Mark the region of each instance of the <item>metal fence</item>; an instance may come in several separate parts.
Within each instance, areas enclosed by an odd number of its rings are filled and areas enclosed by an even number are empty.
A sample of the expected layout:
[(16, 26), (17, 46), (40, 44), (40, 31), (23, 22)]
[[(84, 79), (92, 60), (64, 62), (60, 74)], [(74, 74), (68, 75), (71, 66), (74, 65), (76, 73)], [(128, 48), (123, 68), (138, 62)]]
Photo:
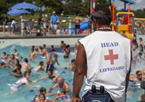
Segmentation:
[[(88, 27), (88, 22), (81, 22), (80, 25), (80, 29), (75, 28), (78, 27), (76, 23), (71, 20), (68, 21), (70, 22), (61, 22), (61, 24), (57, 23), (59, 24), (53, 25), (49, 23), (51, 22), (46, 22), (45, 20), (41, 23), (39, 23), (36, 21), (32, 23), (33, 22), (21, 20), (21, 22), (17, 22), (16, 24), (11, 24), (11, 22), (8, 22), (7, 25), (4, 23), (6, 22), (4, 22), (2, 27), (0, 27), (0, 31), (4, 33), (5, 35), (5, 33), (10, 34), (14, 34), (22, 37), (29, 36), (65, 36), (63, 35), (67, 36), (84, 35), (90, 34), (93, 30), (92, 27), (92, 23), (89, 27), (89, 30)], [(53, 29), (54, 27), (55, 29), (55, 30)]]

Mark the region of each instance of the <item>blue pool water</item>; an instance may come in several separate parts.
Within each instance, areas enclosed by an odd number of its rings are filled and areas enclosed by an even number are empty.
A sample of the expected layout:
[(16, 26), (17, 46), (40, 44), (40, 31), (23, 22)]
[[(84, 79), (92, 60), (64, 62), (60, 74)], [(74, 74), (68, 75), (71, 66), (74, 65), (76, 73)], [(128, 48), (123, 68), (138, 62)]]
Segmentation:
[[(4, 96), (0, 96), (0, 102), (30, 102), (33, 98), (35, 94), (35, 93), (39, 93), (39, 88), (29, 88), (25, 85), (22, 85), (17, 92), (12, 95)], [(14, 77), (11, 76), (10, 77), (8, 72), (12, 70), (9, 68), (1, 68), (0, 66), (0, 95), (3, 95), (10, 92), (10, 86), (7, 84), (11, 84), (15, 83), (18, 79)], [(23, 57), (24, 58), (28, 57), (30, 52), (30, 48), (25, 46), (21, 44), (13, 44), (1, 49), (0, 50), (0, 56), (2, 56), (2, 53), (5, 52), (8, 54), (13, 54), (13, 50), (16, 49)], [(54, 66), (58, 69), (57, 70), (53, 72), (56, 73), (64, 78), (64, 81), (67, 81), (69, 84), (71, 88), (71, 92), (69, 94), (70, 97), (72, 95), (73, 85), (73, 75), (75, 74), (68, 69), (61, 68), (57, 65)], [(130, 83), (129, 89), (127, 94), (128, 94), (127, 98), (127, 102), (134, 102), (139, 101), (139, 98), (143, 93), (144, 92), (137, 87), (132, 86), (132, 83)], [(60, 65), (64, 67), (68, 67), (67, 63), (70, 63), (72, 59), (76, 56), (75, 53), (71, 53), (70, 56), (70, 58), (65, 60), (63, 57), (64, 53), (62, 53), (60, 48), (55, 48), (58, 55), (58, 61), (60, 64)], [(48, 89), (54, 85), (56, 83), (52, 84), (51, 81), (53, 80), (49, 79), (45, 79), (35, 83), (29, 83), (32, 85), (41, 85), (41, 87), (46, 87), (44, 88)], [(35, 80), (40, 78), (46, 75), (46, 73), (37, 74), (33, 73), (31, 73), (30, 80)], [(35, 68), (39, 63), (41, 60), (40, 56), (37, 56), (37, 57), (33, 62), (29, 61), (29, 64)], [(84, 83), (80, 93), (80, 98), (83, 90), (85, 86), (85, 80), (84, 78)], [(59, 88), (57, 88), (53, 90), (52, 93), (57, 93), (59, 90)], [(50, 100), (51, 100), (56, 96), (52, 96), (50, 97), (46, 97)], [(48, 48), (48, 51), (50, 51), (50, 48)], [(73, 46), (71, 49), (74, 50)], [(23, 62), (23, 58), (22, 61), (19, 63)], [(59, 102), (61, 102), (60, 99)]]

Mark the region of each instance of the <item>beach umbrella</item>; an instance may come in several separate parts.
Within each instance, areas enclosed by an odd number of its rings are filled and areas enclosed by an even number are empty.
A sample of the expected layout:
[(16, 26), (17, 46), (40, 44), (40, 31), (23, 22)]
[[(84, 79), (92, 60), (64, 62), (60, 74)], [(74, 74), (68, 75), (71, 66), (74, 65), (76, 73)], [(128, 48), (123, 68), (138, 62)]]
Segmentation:
[(14, 9), (9, 11), (8, 10), (7, 14), (14, 16), (22, 14), (30, 14), (32, 13), (26, 10), (18, 10)]
[(30, 3), (22, 2), (24, 3), (19, 3), (11, 7), (10, 9), (30, 9), (39, 10), (39, 7), (36, 6)]

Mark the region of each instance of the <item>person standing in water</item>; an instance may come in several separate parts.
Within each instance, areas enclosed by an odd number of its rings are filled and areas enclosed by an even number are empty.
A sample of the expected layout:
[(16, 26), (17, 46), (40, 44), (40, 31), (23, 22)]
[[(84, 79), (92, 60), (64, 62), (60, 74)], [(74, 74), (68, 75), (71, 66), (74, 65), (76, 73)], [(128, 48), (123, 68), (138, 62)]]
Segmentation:
[(69, 84), (65, 81), (64, 82), (62, 77), (60, 77), (57, 79), (57, 83), (45, 92), (50, 92), (52, 90), (57, 87), (62, 89), (62, 88), (66, 90), (66, 92), (70, 92), (71, 91), (70, 88)]
[(52, 58), (49, 52), (45, 49), (43, 49), (43, 53), (46, 58), (46, 61), (43, 67), (45, 67), (47, 64), (46, 70), (46, 74), (48, 70), (51, 69), (53, 70), (54, 67), (52, 62)]
[(81, 20), (81, 16), (80, 18), (79, 13), (74, 19), (73, 21), (75, 21), (75, 27), (77, 35), (79, 34), (80, 26)]
[(30, 55), (29, 54), (28, 59), (30, 57), (30, 61), (34, 61), (35, 58), (36, 60), (36, 55), (34, 51), (34, 49), (31, 49)]
[(63, 42), (65, 41), (61, 41), (61, 45), (60, 46), (62, 50), (63, 53), (66, 47), (66, 43)]
[[(91, 19), (92, 19), (95, 32), (80, 40), (79, 39), (80, 44), (79, 44), (77, 56), (76, 61), (76, 67), (74, 75), (73, 86), (73, 102), (90, 102), (96, 101), (101, 102), (125, 102), (126, 98), (126, 94), (128, 85), (131, 66), (131, 49), (130, 40), (124, 37), (118, 33), (111, 30), (110, 26), (111, 20), (111, 12), (107, 6), (101, 5), (97, 5), (94, 11), (93, 12)], [(85, 72), (87, 71), (86, 86), (83, 92), (82, 96), (82, 101), (79, 97), (79, 93), (81, 88), (83, 84)]]

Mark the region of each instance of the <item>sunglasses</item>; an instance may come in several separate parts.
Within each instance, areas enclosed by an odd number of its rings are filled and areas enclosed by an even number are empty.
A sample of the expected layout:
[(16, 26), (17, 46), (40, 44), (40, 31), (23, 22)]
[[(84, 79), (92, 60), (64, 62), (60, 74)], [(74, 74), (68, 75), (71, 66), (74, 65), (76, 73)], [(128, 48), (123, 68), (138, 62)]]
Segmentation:
[(138, 76), (141, 76), (143, 74), (138, 74)]

